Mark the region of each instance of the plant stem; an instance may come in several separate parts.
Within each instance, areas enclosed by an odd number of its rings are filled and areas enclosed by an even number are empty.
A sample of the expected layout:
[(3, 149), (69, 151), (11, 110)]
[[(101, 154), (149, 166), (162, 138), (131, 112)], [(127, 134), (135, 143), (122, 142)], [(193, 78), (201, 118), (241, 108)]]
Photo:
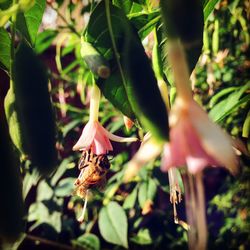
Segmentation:
[(177, 40), (173, 40), (169, 42), (169, 49), (168, 53), (169, 61), (172, 67), (173, 74), (178, 96), (181, 97), (182, 102), (183, 101), (188, 102), (193, 99), (192, 98), (192, 94), (191, 85), (189, 79), (189, 72), (187, 63), (184, 50), (182, 44)]
[(89, 120), (94, 122), (97, 121), (98, 121), (99, 112), (100, 96), (100, 91), (98, 87), (97, 88), (96, 84), (93, 84), (91, 91), (90, 106), (90, 116)]
[(71, 250), (75, 249), (75, 248), (52, 241), (46, 239), (31, 235), (27, 235), (26, 238), (27, 239), (32, 241), (37, 242), (51, 246), (57, 249), (66, 250)]
[[(15, 44), (16, 28), (16, 14), (13, 14), (12, 18), (11, 31), (11, 43), (10, 60), (10, 79), (11, 79), (10, 84), (11, 86), (9, 87), (13, 87), (12, 86), (14, 71), (14, 66), (15, 50)], [(17, 3), (17, 0), (13, 0), (13, 5)]]

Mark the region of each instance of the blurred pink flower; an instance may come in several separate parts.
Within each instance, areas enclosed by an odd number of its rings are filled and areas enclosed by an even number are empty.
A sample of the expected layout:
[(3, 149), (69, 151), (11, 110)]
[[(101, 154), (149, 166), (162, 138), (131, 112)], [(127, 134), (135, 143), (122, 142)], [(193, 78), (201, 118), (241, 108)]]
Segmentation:
[(128, 138), (117, 136), (111, 133), (107, 130), (97, 121), (92, 121), (90, 120), (85, 126), (79, 139), (73, 148), (74, 151), (79, 150), (87, 150), (91, 147), (93, 151), (96, 155), (105, 154), (109, 151), (113, 150), (112, 144), (111, 144), (110, 140), (118, 142), (132, 142), (137, 140), (137, 138), (133, 138), (133, 137)]
[(184, 100), (180, 96), (176, 100), (169, 117), (170, 127), (170, 143), (168, 143), (164, 146), (164, 150), (161, 169), (166, 172), (169, 168), (177, 166), (187, 166), (190, 173), (195, 174), (207, 166), (225, 166), (234, 174), (237, 170), (237, 161), (236, 156), (233, 150), (231, 139), (221, 128), (210, 120), (208, 116), (196, 102), (192, 98)]
[(232, 146), (232, 139), (216, 124), (211, 121), (206, 113), (194, 100), (192, 96), (192, 92), (189, 79), (189, 73), (183, 48), (179, 43), (172, 43), (169, 49), (169, 61), (172, 67), (173, 74), (177, 93), (177, 97), (169, 115), (170, 133), (170, 142), (165, 145), (162, 160), (162, 170), (165, 171), (172, 167), (178, 167), (187, 165), (189, 172), (195, 174), (207, 166), (223, 166), (229, 169), (234, 174), (237, 170), (237, 159)]

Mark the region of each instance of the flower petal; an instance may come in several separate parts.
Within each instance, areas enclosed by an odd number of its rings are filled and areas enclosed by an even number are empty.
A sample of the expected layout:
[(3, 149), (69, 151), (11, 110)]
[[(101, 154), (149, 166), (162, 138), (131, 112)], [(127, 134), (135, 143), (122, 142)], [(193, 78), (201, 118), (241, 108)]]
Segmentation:
[(230, 137), (216, 124), (212, 122), (204, 111), (198, 105), (194, 100), (190, 104), (189, 112), (190, 120), (192, 124), (196, 130), (200, 139), (201, 144), (207, 153), (222, 165), (226, 167), (233, 173), (237, 173), (237, 159), (233, 149)]
[(75, 145), (74, 144), (73, 149), (74, 151), (79, 150), (81, 150), (88, 149), (91, 145), (93, 141), (96, 134), (97, 128), (96, 122), (93, 122), (89, 121), (85, 126), (79, 139)]
[(113, 148), (109, 140), (106, 135), (102, 133), (102, 130), (100, 130), (100, 124), (98, 124), (98, 127), (95, 138), (94, 139), (93, 148), (93, 152), (98, 155), (103, 154), (107, 154), (108, 151), (112, 151), (113, 149)]
[(159, 155), (160, 155), (162, 149), (162, 145), (156, 143), (152, 138), (148, 140), (148, 141), (141, 145), (141, 146), (137, 152), (133, 157), (131, 161), (129, 161), (128, 166), (125, 172), (124, 177), (124, 182), (128, 182), (130, 180), (137, 174), (141, 167), (147, 163), (148, 162), (154, 159)]
[(120, 142), (133, 142), (138, 140), (137, 138), (133, 137), (123, 137), (117, 136), (111, 133), (103, 127), (101, 125), (100, 131), (101, 129), (103, 133), (105, 133), (108, 138), (113, 141)]

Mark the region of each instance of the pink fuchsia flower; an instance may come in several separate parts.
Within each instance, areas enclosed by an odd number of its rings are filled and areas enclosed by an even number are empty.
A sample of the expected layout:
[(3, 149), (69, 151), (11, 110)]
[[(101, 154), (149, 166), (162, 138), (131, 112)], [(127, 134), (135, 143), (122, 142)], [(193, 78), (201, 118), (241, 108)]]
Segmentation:
[(73, 147), (73, 151), (81, 150), (88, 150), (90, 147), (95, 155), (105, 154), (109, 151), (113, 150), (112, 144), (111, 144), (110, 140), (118, 142), (132, 142), (138, 139), (132, 137), (128, 138), (117, 136), (113, 134), (108, 131), (99, 123), (98, 119), (99, 107), (100, 95), (100, 91), (98, 87), (94, 84), (91, 91), (90, 106), (90, 118), (88, 122), (85, 126), (79, 139)]
[(94, 153), (98, 155), (102, 154), (106, 154), (108, 151), (112, 151), (113, 149), (112, 145), (110, 141), (110, 140), (118, 142), (132, 142), (137, 140), (137, 138), (126, 138), (118, 136), (115, 135), (106, 130), (98, 121), (89, 121), (85, 126), (79, 139), (75, 145), (74, 144), (73, 150), (87, 150), (91, 147)]
[(207, 115), (198, 105), (193, 99), (188, 102), (184, 102), (180, 99), (177, 99), (173, 108), (170, 114), (170, 143), (165, 145), (162, 161), (162, 170), (166, 171), (170, 168), (176, 166), (187, 166), (190, 173), (194, 174), (200, 171), (207, 166), (225, 166), (233, 173), (235, 173), (237, 169), (237, 160), (232, 147), (231, 138), (217, 125), (212, 122)]
[(211, 121), (206, 113), (193, 99), (189, 79), (189, 74), (183, 49), (180, 44), (176, 43), (169, 49), (169, 60), (172, 67), (177, 93), (177, 97), (169, 115), (170, 133), (170, 143), (166, 144), (164, 148), (164, 152), (162, 160), (162, 170), (165, 171), (172, 167), (188, 165), (187, 166), (190, 173), (195, 174), (207, 166), (223, 166), (229, 169), (233, 173), (237, 173), (237, 159), (232, 146), (232, 140), (219, 126)]

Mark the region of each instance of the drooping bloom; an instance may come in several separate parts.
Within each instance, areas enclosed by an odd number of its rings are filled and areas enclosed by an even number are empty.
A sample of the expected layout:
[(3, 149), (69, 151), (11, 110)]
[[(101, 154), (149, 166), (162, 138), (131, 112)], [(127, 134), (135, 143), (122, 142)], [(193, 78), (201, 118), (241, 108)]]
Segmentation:
[(91, 90), (90, 109), (90, 117), (88, 122), (85, 126), (79, 139), (73, 147), (73, 151), (81, 150), (79, 151), (88, 150), (90, 147), (95, 155), (105, 154), (109, 151), (113, 150), (112, 144), (111, 144), (110, 140), (120, 142), (132, 142), (138, 139), (132, 137), (128, 138), (117, 136), (111, 133), (107, 130), (99, 123), (98, 118), (99, 107), (100, 95), (100, 91), (98, 87), (94, 85)]
[(170, 51), (169, 58), (172, 65), (173, 72), (178, 95), (169, 115), (170, 133), (170, 143), (165, 145), (162, 163), (162, 170), (167, 171), (169, 168), (179, 166), (187, 166), (190, 173), (194, 174), (202, 170), (207, 166), (223, 166), (229, 169), (233, 173), (237, 173), (237, 160), (232, 145), (231, 138), (216, 124), (211, 121), (203, 109), (193, 100), (190, 86), (187, 66), (185, 60), (184, 52), (178, 46)]

